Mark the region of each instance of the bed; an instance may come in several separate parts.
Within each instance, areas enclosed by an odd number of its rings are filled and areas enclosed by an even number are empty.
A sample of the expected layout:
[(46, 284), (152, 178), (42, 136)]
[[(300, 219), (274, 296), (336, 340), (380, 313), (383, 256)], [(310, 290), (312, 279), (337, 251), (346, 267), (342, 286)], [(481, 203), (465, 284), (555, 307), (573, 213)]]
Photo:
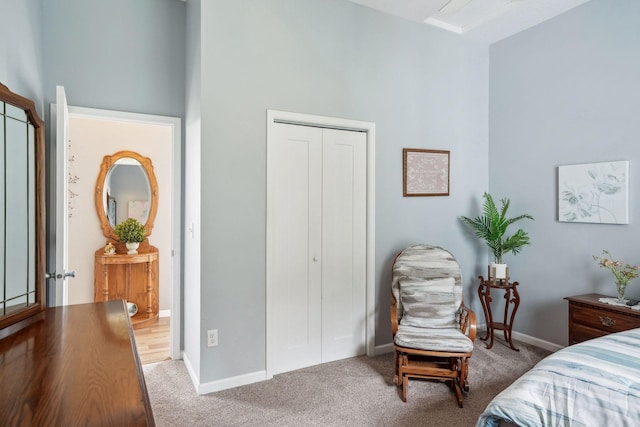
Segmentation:
[(509, 425), (528, 426), (640, 426), (640, 328), (609, 335), (567, 347), (545, 358), (493, 399), (478, 419), (476, 427), (488, 427)]

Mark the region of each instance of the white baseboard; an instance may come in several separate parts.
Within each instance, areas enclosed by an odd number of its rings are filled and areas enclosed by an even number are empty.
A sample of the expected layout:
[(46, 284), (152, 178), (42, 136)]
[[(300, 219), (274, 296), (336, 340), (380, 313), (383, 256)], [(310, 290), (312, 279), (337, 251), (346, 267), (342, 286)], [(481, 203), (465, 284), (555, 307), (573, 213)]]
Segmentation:
[(182, 358), (189, 375), (195, 388), (196, 392), (198, 391), (199, 383), (197, 376), (194, 369), (193, 368), (189, 359), (184, 351), (182, 353)]
[(167, 310), (160, 310), (159, 313), (159, 317), (162, 318), (166, 317), (170, 317), (171, 313), (171, 310), (169, 309)]
[[(200, 383), (196, 375), (186, 354), (183, 352), (182, 357), (197, 393), (201, 395), (258, 382), (264, 381), (269, 379), (265, 370), (242, 375), (204, 383)], [(532, 345), (554, 352), (563, 348), (563, 346), (547, 341), (514, 331), (513, 338), (528, 344)], [(374, 355), (379, 355), (393, 352), (393, 343), (389, 343), (374, 347)], [(486, 324), (477, 325), (478, 333), (486, 331)]]
[[(560, 345), (544, 340), (525, 334), (515, 331), (512, 332), (512, 337), (517, 340), (524, 342), (524, 343), (536, 346), (552, 352), (555, 352), (565, 347)], [(486, 324), (482, 324), (477, 326), (478, 333), (483, 332), (487, 330)]]
[(523, 342), (529, 344), (545, 349), (552, 352), (555, 352), (565, 347), (560, 345), (531, 336), (514, 331), (512, 333), (513, 338)]
[(387, 344), (380, 345), (374, 347), (374, 356), (393, 352), (394, 348), (393, 343), (389, 343)]
[(183, 360), (193, 383), (197, 393), (201, 395), (236, 387), (263, 381), (267, 379), (266, 371), (261, 371), (223, 379), (204, 383), (200, 383), (186, 354), (183, 351)]
[(250, 384), (267, 380), (266, 371), (264, 370), (242, 375), (209, 382), (200, 384), (197, 389), (198, 395), (206, 394), (227, 389)]

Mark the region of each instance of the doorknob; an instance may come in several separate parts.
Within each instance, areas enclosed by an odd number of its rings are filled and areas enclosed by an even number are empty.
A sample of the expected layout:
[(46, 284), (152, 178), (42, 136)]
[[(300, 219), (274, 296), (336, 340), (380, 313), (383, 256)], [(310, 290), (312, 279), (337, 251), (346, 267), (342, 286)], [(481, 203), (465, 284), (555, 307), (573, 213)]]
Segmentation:
[(314, 262), (316, 262), (320, 259), (316, 256), (314, 256), (313, 259)]
[(54, 271), (54, 273), (46, 273), (45, 276), (46, 279), (63, 279), (69, 277), (75, 278), (75, 271), (68, 271), (70, 272), (65, 272), (62, 274), (58, 273), (57, 275)]

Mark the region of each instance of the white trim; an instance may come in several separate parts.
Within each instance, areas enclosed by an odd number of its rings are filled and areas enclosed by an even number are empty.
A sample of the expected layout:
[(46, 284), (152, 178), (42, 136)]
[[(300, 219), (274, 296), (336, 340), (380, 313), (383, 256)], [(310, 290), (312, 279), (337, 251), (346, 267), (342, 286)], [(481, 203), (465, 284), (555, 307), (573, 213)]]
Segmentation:
[[(525, 334), (516, 331), (512, 331), (512, 338), (513, 338), (527, 344), (542, 348), (549, 351), (554, 352), (561, 350), (564, 346), (557, 344), (544, 340)], [(478, 341), (480, 332), (486, 332), (487, 328), (486, 322), (485, 323), (477, 325), (477, 334), (476, 339)]]
[(159, 313), (159, 317), (162, 318), (171, 317), (171, 311), (170, 309), (168, 310), (160, 310)]
[(196, 391), (197, 393), (199, 386), (199, 382), (198, 377), (186, 353), (183, 350), (182, 355), (182, 359), (188, 372), (189, 376), (191, 379), (193, 384)]
[(261, 371), (227, 378), (220, 380), (212, 381), (204, 383), (199, 383), (198, 378), (187, 355), (183, 352), (182, 356), (183, 361), (197, 393), (201, 395), (237, 387), (247, 385), (266, 380), (266, 371)]
[(374, 350), (375, 356), (376, 356), (393, 352), (394, 351), (394, 347), (393, 343), (390, 343), (381, 345), (375, 347), (375, 352)]
[(512, 337), (522, 342), (545, 349), (552, 352), (555, 352), (565, 347), (545, 340), (544, 340), (531, 336), (521, 333), (514, 331), (512, 333)]
[(269, 213), (269, 200), (272, 199), (269, 184), (273, 160), (269, 149), (273, 126), (276, 121), (282, 121), (293, 124), (335, 128), (366, 132), (367, 136), (367, 234), (366, 258), (367, 262), (366, 272), (366, 318), (365, 331), (366, 353), (370, 357), (376, 354), (375, 345), (375, 314), (376, 310), (375, 281), (375, 123), (347, 119), (271, 110), (267, 110), (267, 185), (266, 189), (267, 203), (266, 234), (266, 351), (266, 379), (272, 378), (272, 351), (269, 338), (273, 335), (273, 300), (271, 278), (272, 251), (270, 247), (273, 233)]
[(457, 34), (461, 34), (465, 31), (462, 27), (448, 23), (439, 19), (431, 17), (424, 20), (423, 22), (455, 33)]
[(172, 253), (172, 278), (170, 312), (174, 314), (170, 317), (171, 344), (171, 359), (179, 359), (183, 356), (180, 348), (181, 332), (180, 314), (181, 310), (181, 271), (182, 267), (181, 258), (182, 243), (181, 206), (182, 171), (182, 142), (181, 119), (177, 117), (144, 114), (73, 106), (69, 106), (69, 117), (94, 118), (153, 125), (168, 126), (172, 128), (172, 153), (173, 163), (171, 172), (171, 180), (173, 184), (172, 193), (173, 200), (171, 249)]
[[(55, 157), (56, 161), (55, 174), (55, 188), (56, 206), (55, 210), (56, 222), (53, 226), (56, 234), (61, 232), (66, 235), (61, 239), (55, 239), (55, 265), (50, 266), (56, 274), (65, 274), (68, 267), (68, 206), (63, 203), (67, 200), (68, 182), (65, 177), (60, 177), (68, 171), (68, 150), (65, 142), (60, 148), (60, 141), (65, 141), (68, 137), (69, 108), (66, 97), (64, 86), (56, 86), (56, 103), (50, 104), (50, 112), (51, 132), (50, 137), (56, 148)], [(55, 294), (55, 306), (68, 306), (68, 279), (64, 278), (60, 279), (54, 278)], [(63, 116), (58, 118), (58, 102), (62, 102), (61, 111)], [(64, 123), (58, 123), (59, 119)]]
[(266, 380), (266, 370), (251, 373), (209, 382), (199, 384), (196, 389), (197, 393), (201, 395), (237, 387), (247, 385)]

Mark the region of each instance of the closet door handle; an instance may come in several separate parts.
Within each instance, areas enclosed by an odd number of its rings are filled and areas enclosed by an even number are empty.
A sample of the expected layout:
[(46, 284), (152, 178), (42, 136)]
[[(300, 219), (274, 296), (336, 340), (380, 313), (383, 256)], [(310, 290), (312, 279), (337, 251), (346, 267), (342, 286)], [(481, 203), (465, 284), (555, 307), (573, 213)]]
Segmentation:
[(313, 259), (314, 262), (318, 262), (319, 260), (320, 259), (316, 256), (314, 256)]

